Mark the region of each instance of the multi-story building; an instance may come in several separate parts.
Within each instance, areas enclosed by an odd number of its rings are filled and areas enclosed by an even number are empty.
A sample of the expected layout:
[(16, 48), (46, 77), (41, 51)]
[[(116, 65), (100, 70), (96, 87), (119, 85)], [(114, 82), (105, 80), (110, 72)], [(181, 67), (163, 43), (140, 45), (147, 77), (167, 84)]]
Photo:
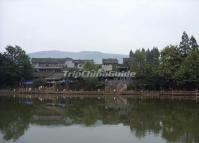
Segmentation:
[[(74, 60), (71, 58), (32, 58), (32, 63), (34, 70), (34, 77), (37, 78), (44, 78), (48, 80), (49, 81), (53, 81), (60, 80), (64, 79), (64, 73), (63, 71), (83, 70), (84, 63), (89, 61), (94, 62), (93, 60)], [(106, 71), (104, 72), (111, 71), (117, 71), (121, 72), (124, 71), (128, 71), (130, 68), (130, 58), (124, 58), (123, 60), (123, 64), (119, 64), (117, 59), (115, 58), (110, 58), (106, 59), (102, 59), (102, 64), (95, 65), (98, 66), (101, 71)]]
[(32, 58), (31, 62), (32, 62), (33, 67), (36, 73), (37, 72), (60, 72), (65, 68), (69, 67), (74, 68), (74, 65), (71, 63), (72, 59), (70, 58)]
[(109, 58), (107, 59), (103, 59), (102, 62), (102, 70), (105, 71), (109, 71), (116, 70), (118, 65), (118, 60), (114, 58)]
[(82, 70), (83, 68), (84, 63), (87, 61), (92, 61), (93, 63), (93, 60), (74, 60), (71, 58), (32, 58), (32, 60), (31, 60), (34, 70), (34, 77), (37, 78), (44, 78), (48, 80), (60, 80), (64, 78), (64, 72), (62, 71), (69, 70)]

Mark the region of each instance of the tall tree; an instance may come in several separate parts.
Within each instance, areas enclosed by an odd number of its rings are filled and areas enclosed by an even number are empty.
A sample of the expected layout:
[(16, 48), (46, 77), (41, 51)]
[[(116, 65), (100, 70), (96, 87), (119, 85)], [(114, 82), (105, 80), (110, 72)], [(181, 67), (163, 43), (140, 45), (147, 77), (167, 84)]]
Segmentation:
[(30, 62), (30, 58), (29, 57), (24, 50), (20, 49), (22, 48), (16, 45), (15, 47), (11, 46), (7, 46), (6, 51), (4, 54), (7, 58), (14, 62), (15, 65), (17, 69), (19, 77), (21, 77), (21, 80), (25, 80), (26, 79), (31, 78), (32, 70), (32, 66)]
[(196, 49), (193, 51), (185, 58), (178, 71), (178, 76), (181, 80), (181, 87), (192, 88), (192, 89), (194, 88), (198, 88), (199, 86), (199, 49)]
[(18, 72), (15, 64), (12, 60), (8, 58), (3, 54), (1, 54), (0, 67), (0, 86), (13, 85), (17, 83), (15, 82), (19, 80), (19, 79), (17, 75), (18, 75)]
[(20, 82), (24, 80), (29, 79), (32, 77), (32, 66), (29, 59), (28, 54), (27, 56), (24, 50), (23, 50), (18, 46), (12, 47), (14, 46), (8, 46), (7, 45), (6, 50), (3, 54), (0, 55), (0, 62), (1, 66), (0, 70), (1, 76), (4, 76), (1, 79), (1, 85), (15, 85)]
[(158, 73), (159, 62), (159, 58), (160, 54), (158, 48), (155, 47), (151, 50), (148, 49), (146, 52), (146, 57), (145, 74), (145, 88), (150, 89), (158, 89), (159, 87), (159, 82), (160, 84)]
[(146, 57), (145, 50), (143, 49), (139, 50), (141, 49), (138, 50), (137, 49), (133, 55), (134, 56), (130, 58), (131, 62), (130, 69), (131, 71), (135, 72), (137, 77), (142, 77), (146, 74), (143, 73), (145, 73)]
[(199, 47), (198, 46), (197, 42), (194, 36), (191, 36), (189, 44), (190, 44), (190, 45), (191, 50), (195, 50)]
[(148, 49), (146, 52), (146, 62), (151, 65), (155, 65), (158, 66), (159, 64), (159, 58), (160, 54), (158, 48), (155, 47), (151, 50)]
[(190, 47), (190, 42), (188, 41), (190, 41), (188, 36), (186, 32), (183, 32), (182, 39), (182, 40), (179, 45), (179, 50), (180, 52), (183, 57), (186, 57), (191, 50)]
[(133, 57), (133, 52), (134, 51), (130, 50), (129, 57)]
[(168, 85), (169, 83), (172, 87), (176, 79), (177, 73), (182, 62), (182, 58), (180, 53), (179, 52), (177, 48), (177, 46), (171, 45), (167, 47), (161, 51), (160, 65), (159, 70), (160, 76), (164, 78), (167, 81), (169, 81)]

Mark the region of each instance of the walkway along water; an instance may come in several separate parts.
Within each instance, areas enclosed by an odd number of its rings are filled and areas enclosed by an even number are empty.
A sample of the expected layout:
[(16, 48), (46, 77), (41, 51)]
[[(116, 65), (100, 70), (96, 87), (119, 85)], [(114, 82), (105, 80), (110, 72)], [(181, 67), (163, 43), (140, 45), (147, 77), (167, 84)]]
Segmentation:
[(196, 102), (199, 98), (199, 92), (198, 90), (192, 91), (149, 91), (124, 91), (120, 92), (108, 91), (64, 91), (44, 90), (30, 90), (22, 89), (19, 89), (15, 90), (0, 90), (0, 96), (7, 96), (20, 97), (46, 99), (64, 98), (69, 97), (94, 97), (94, 98), (98, 97), (102, 97), (112, 95), (117, 96), (117, 95), (126, 97), (127, 98), (147, 99), (170, 99), (189, 100), (196, 100)]

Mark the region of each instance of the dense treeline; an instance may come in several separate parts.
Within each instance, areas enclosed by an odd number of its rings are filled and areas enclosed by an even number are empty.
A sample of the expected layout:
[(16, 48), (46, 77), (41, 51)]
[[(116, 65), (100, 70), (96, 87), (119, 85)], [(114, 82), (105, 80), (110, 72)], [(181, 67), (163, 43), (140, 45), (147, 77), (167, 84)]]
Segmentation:
[(150, 50), (139, 49), (134, 52), (130, 51), (130, 70), (136, 72), (136, 78), (134, 84), (132, 84), (131, 88), (138, 89), (195, 89), (199, 87), (199, 47), (196, 40), (193, 36), (189, 37), (185, 31), (182, 36), (182, 40), (179, 45), (172, 45), (168, 46), (161, 51), (159, 51), (157, 47)]
[(30, 59), (23, 49), (22, 51), (22, 49), (18, 46), (12, 47), (13, 46), (8, 46), (7, 45), (6, 50), (4, 53), (0, 53), (0, 87), (6, 87), (19, 86), (21, 82), (22, 82), (25, 80), (31, 79), (33, 70), (30, 60)]

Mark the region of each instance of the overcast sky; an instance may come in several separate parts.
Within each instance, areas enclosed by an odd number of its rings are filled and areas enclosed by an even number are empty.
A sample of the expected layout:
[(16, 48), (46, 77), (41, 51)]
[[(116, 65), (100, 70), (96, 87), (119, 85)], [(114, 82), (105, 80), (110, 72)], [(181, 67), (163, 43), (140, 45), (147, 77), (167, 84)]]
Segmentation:
[(161, 49), (170, 44), (178, 44), (180, 40), (183, 31), (195, 36), (199, 42), (199, 0), (0, 0), (0, 51), (3, 51), (6, 45), (18, 45), (28, 52), (47, 50), (78, 51), (99, 51), (113, 53), (119, 53), (128, 54), (130, 49), (149, 48), (156, 46)]

